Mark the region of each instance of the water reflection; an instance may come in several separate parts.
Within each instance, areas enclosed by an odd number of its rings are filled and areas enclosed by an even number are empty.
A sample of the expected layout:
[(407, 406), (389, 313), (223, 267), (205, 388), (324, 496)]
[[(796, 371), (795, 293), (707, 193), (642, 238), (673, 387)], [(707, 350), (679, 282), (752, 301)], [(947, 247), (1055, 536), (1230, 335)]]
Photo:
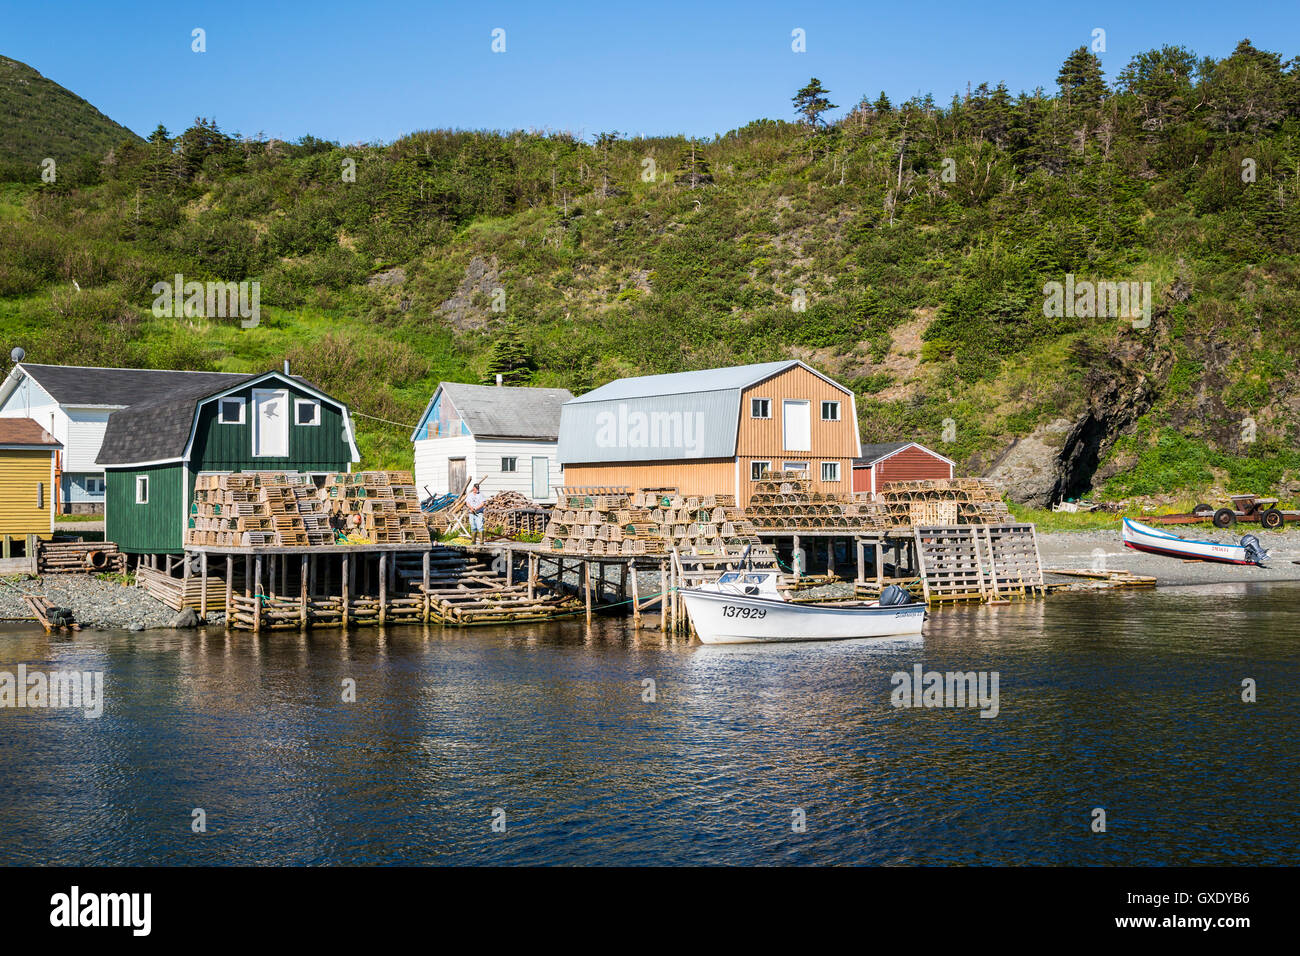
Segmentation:
[[(106, 706), (97, 722), (66, 712), (0, 710), (0, 863), (1000, 863), (1296, 863), (1296, 802), (1297, 586), (1232, 586), (1056, 596), (1049, 600), (933, 613), (923, 639), (708, 648), (608, 621), (449, 631), (437, 628), (227, 635), (223, 632), (86, 632), (59, 638), (12, 628), (0, 633), (0, 666), (105, 671)], [(891, 675), (920, 663), (928, 670), (998, 671), (1001, 712), (990, 721), (973, 710), (891, 708)], [(1107, 809), (1109, 832), (1095, 835), (1088, 827), (1093, 806)], [(1241, 702), (1241, 681), (1249, 676), (1261, 688), (1257, 704)], [(494, 807), (506, 809), (508, 830), (495, 835), (489, 826)], [(207, 811), (208, 834), (189, 831), (194, 807)], [(807, 832), (791, 830), (794, 810), (806, 814)], [(346, 681), (355, 681), (356, 702), (344, 701)]]

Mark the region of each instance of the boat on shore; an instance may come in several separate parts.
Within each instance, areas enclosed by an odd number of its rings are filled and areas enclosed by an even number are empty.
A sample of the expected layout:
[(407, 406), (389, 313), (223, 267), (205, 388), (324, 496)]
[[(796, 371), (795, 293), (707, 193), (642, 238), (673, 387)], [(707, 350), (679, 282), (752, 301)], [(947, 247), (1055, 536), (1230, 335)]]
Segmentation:
[(926, 610), (924, 603), (914, 602), (902, 588), (886, 587), (879, 602), (848, 602), (832, 604), (806, 604), (787, 601), (777, 587), (778, 572), (774, 570), (727, 571), (714, 582), (680, 591), (699, 639), (706, 644), (759, 643), (920, 636)]
[(1122, 536), (1125, 546), (1134, 550), (1184, 559), (1211, 561), (1230, 564), (1263, 566), (1267, 553), (1254, 535), (1244, 535), (1239, 544), (1221, 544), (1213, 542), (1185, 539), (1126, 517), (1122, 521)]

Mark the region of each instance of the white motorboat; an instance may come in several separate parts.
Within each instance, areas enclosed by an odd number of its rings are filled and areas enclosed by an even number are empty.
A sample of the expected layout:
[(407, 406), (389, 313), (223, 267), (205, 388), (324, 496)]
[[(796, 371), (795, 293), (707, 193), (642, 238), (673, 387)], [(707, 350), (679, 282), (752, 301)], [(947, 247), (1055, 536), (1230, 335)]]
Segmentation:
[(773, 570), (725, 571), (716, 581), (694, 588), (683, 588), (680, 592), (699, 639), (706, 644), (753, 643), (920, 636), (926, 609), (923, 603), (914, 603), (904, 589), (891, 586), (882, 593), (883, 602), (848, 602), (837, 604), (804, 604), (787, 601), (777, 587), (778, 572)]
[(1261, 565), (1267, 558), (1267, 553), (1254, 535), (1243, 536), (1240, 544), (1234, 545), (1204, 541), (1185, 539), (1126, 517), (1122, 519), (1122, 535), (1125, 546), (1135, 550), (1186, 559), (1196, 559), (1243, 565)]

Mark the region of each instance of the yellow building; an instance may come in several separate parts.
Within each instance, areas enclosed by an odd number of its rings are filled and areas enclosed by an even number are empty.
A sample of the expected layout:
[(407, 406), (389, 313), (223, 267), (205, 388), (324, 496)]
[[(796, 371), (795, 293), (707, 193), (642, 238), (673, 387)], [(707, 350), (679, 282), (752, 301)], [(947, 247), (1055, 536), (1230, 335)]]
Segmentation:
[(63, 446), (32, 418), (0, 418), (0, 538), (3, 542), (5, 555), (10, 554), (11, 538), (25, 542), (29, 534), (48, 539), (54, 530), (54, 517), (57, 507), (56, 499), (58, 456)]

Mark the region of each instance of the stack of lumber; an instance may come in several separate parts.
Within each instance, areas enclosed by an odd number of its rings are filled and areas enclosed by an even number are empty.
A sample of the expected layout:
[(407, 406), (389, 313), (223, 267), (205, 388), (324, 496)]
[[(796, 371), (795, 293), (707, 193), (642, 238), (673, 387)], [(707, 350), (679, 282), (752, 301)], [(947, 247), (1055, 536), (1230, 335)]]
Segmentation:
[(883, 530), (886, 526), (886, 515), (883, 507), (874, 502), (858, 500), (812, 490), (812, 481), (802, 472), (771, 473), (756, 483), (746, 513), (756, 529), (784, 532), (831, 530), (862, 533)]
[(193, 546), (264, 546), (297, 547), (327, 545), (333, 542), (328, 513), (310, 476), (296, 473), (259, 472), (255, 473), (201, 475), (196, 477), (194, 499), (191, 504), (186, 543)]
[(36, 573), (39, 575), (96, 571), (122, 573), (125, 569), (125, 555), (119, 551), (114, 542), (42, 542), (37, 545)]
[[(197, 611), (203, 606), (204, 579), (196, 575), (185, 578), (177, 578), (163, 571), (142, 566), (136, 570), (136, 585), (152, 597), (176, 611), (189, 607)], [(225, 579), (216, 575), (210, 575), (206, 578), (207, 596), (206, 606), (209, 610), (223, 608), (225, 597)]]
[(730, 495), (683, 496), (673, 488), (645, 489), (634, 492), (624, 489), (562, 489), (544, 533), (544, 541), (551, 550), (566, 554), (600, 556), (632, 556), (665, 554), (673, 550), (692, 553), (739, 554), (745, 547), (758, 544), (753, 525)]
[(346, 527), (351, 535), (367, 543), (428, 545), (431, 539), (425, 516), (421, 511), (413, 477), (409, 471), (367, 471), (351, 473), (328, 474), (321, 495), (336, 521)]
[(887, 513), (889, 523), (892, 527), (951, 526), (974, 524), (993, 525), (1009, 523), (1012, 519), (996, 485), (989, 481), (977, 478), (935, 479), (889, 482), (885, 484), (879, 494)]

